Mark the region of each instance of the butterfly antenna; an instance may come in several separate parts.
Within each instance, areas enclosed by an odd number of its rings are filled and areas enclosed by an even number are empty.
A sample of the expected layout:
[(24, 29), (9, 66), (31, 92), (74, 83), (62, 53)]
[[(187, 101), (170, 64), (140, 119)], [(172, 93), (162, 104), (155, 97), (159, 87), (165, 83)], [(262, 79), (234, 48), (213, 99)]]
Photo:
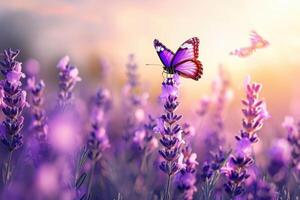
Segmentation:
[(153, 65), (156, 66), (163, 66), (160, 64), (144, 64), (147, 66)]

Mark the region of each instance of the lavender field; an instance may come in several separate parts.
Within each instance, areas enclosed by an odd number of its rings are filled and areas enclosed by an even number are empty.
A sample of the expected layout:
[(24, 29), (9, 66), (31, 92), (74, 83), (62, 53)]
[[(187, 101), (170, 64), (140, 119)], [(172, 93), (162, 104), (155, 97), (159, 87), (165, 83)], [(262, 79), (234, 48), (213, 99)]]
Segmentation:
[[(46, 1), (42, 3), (32, 0), (27, 0), (22, 3), (15, 0), (9, 2), (0, 2), (0, 105), (1, 109), (0, 122), (0, 199), (19, 200), (195, 200), (295, 200), (300, 198), (300, 130), (299, 75), (300, 27), (296, 19), (300, 6), (299, 2), (284, 0), (262, 2), (257, 0), (250, 3), (234, 0), (227, 3), (215, 1), (193, 0), (189, 4), (181, 2), (119, 1), (114, 2), (96, 1), (87, 2), (75, 1)], [(183, 13), (170, 11), (168, 15), (163, 11), (169, 6), (175, 10), (187, 6)], [(207, 17), (206, 21), (190, 21), (199, 18)], [(195, 12), (203, 7), (203, 13)], [(274, 19), (281, 23), (273, 23)]]

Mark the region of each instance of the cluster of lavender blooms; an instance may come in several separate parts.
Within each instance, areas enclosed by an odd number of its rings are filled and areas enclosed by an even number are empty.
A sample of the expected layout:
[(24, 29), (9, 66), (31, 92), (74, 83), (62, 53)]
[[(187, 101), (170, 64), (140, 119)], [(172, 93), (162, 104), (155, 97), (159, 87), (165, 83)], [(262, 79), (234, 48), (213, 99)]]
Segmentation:
[(226, 162), (230, 153), (231, 152), (226, 152), (220, 147), (217, 151), (213, 152), (212, 151), (210, 155), (211, 159), (209, 161), (205, 161), (200, 172), (200, 179), (202, 182), (201, 188), (202, 190), (202, 198), (205, 199), (210, 200), (208, 199), (213, 199), (216, 197), (216, 193), (219, 188), (217, 188), (217, 184), (219, 180), (221, 174), (221, 170)]
[(43, 80), (38, 80), (38, 75), (39, 65), (37, 61), (32, 60), (27, 62), (26, 66), (27, 76), (28, 76), (27, 81), (27, 89), (29, 98), (29, 102), (32, 108), (30, 109), (32, 117), (31, 129), (35, 137), (38, 144), (37, 154), (36, 159), (33, 159), (37, 166), (41, 160), (46, 159), (48, 155), (50, 146), (47, 138), (48, 134), (48, 128), (46, 112), (44, 106), (44, 96), (45, 84)]
[(180, 83), (179, 79), (179, 75), (175, 74), (174, 76), (166, 78), (162, 84), (162, 92), (160, 96), (162, 100), (165, 113), (160, 117), (158, 123), (157, 132), (161, 135), (160, 142), (163, 148), (159, 150), (160, 155), (165, 159), (160, 163), (160, 168), (163, 172), (167, 174), (167, 184), (164, 197), (166, 199), (170, 199), (170, 183), (172, 178), (182, 167), (182, 163), (179, 162), (179, 158), (181, 153), (181, 149), (184, 142), (182, 135), (182, 128), (178, 122), (183, 116), (175, 114), (175, 112), (179, 106), (178, 97), (178, 91)]
[[(291, 116), (287, 116), (281, 126), (286, 130), (286, 138), (277, 139), (275, 144), (276, 144), (275, 148), (271, 148), (271, 160), (268, 169), (268, 171), (273, 180), (276, 184), (278, 188), (285, 188), (284, 190), (280, 190), (280, 197), (282, 198), (286, 197), (285, 193), (288, 193), (290, 195), (286, 198), (300, 198), (300, 189), (299, 185), (300, 181), (300, 123)], [(288, 192), (288, 187), (285, 185), (291, 185)]]
[[(211, 199), (215, 198), (215, 194), (220, 188), (218, 184), (220, 176), (220, 171), (227, 159), (230, 152), (223, 149), (222, 147), (225, 143), (224, 130), (225, 132), (224, 116), (226, 107), (229, 103), (232, 97), (232, 91), (230, 87), (230, 83), (228, 75), (222, 65), (220, 65), (218, 75), (212, 84), (212, 93), (211, 97), (205, 97), (201, 99), (200, 104), (200, 109), (197, 110), (197, 114), (202, 122), (202, 124), (206, 122), (208, 128), (202, 127), (205, 130), (204, 135), (204, 141), (206, 146), (205, 151), (205, 156), (203, 164), (200, 173), (202, 196), (203, 199)], [(209, 120), (204, 117), (208, 114)]]
[(123, 93), (125, 102), (125, 107), (129, 110), (135, 114), (130, 116), (130, 114), (126, 116), (126, 122), (124, 134), (124, 139), (131, 142), (139, 147), (141, 147), (140, 143), (141, 139), (140, 135), (143, 135), (143, 129), (144, 119), (145, 113), (143, 108), (147, 102), (148, 94), (140, 92), (141, 86), (139, 80), (139, 76), (137, 72), (138, 66), (136, 63), (134, 55), (130, 53), (129, 60), (126, 66), (127, 68), (127, 82), (123, 89)]
[[(87, 139), (86, 148), (87, 151), (85, 152), (91, 163), (88, 164), (92, 165), (89, 168), (89, 177), (86, 188), (82, 194), (76, 195), (82, 198), (79, 199), (91, 199), (92, 195), (91, 190), (94, 182), (93, 177), (94, 179), (94, 171), (97, 163), (102, 157), (105, 150), (110, 147), (110, 143), (106, 131), (106, 127), (107, 119), (105, 116), (110, 108), (110, 92), (106, 89), (102, 89), (100, 88), (97, 92), (94, 101), (94, 105), (92, 110), (91, 123), (91, 131)], [(87, 176), (87, 172), (83, 172), (80, 176), (76, 177), (76, 187), (78, 191), (83, 183), (84, 183)], [(84, 155), (82, 155), (80, 161), (81, 165), (85, 165)], [(82, 170), (81, 167), (79, 170)]]
[(250, 176), (248, 169), (254, 162), (252, 148), (252, 144), (258, 142), (258, 137), (257, 132), (262, 128), (264, 120), (270, 117), (269, 116), (264, 101), (259, 99), (259, 94), (263, 85), (251, 82), (250, 78), (247, 78), (245, 85), (246, 95), (246, 99), (242, 100), (243, 105), (246, 106), (242, 110), (244, 117), (242, 121), (242, 128), (240, 132), (240, 136), (236, 136), (237, 142), (236, 148), (229, 160), (226, 167), (224, 168), (224, 172), (227, 178), (227, 181), (224, 185), (225, 190), (231, 198), (241, 195), (245, 189), (245, 182)]
[[(0, 134), (2, 143), (0, 147), (0, 161), (3, 168), (1, 172), (3, 179), (0, 184), (0, 199), (60, 199), (64, 200), (83, 199), (104, 199), (143, 199), (186, 200), (201, 199), (205, 200), (222, 199), (246, 199), (251, 200), (296, 199), (300, 197), (300, 123), (292, 117), (286, 117), (282, 126), (285, 130), (286, 137), (277, 138), (267, 137), (272, 139), (270, 144), (258, 135), (264, 131), (263, 126), (269, 117), (264, 100), (259, 97), (263, 85), (247, 80), (245, 86), (246, 97), (242, 102), (242, 127), (238, 136), (231, 138), (236, 140), (234, 145), (227, 139), (234, 131), (230, 130), (226, 123), (227, 106), (232, 97), (229, 78), (224, 67), (220, 68), (217, 80), (213, 82), (212, 96), (201, 98), (201, 107), (197, 112), (197, 117), (188, 121), (190, 115), (178, 115), (177, 111), (184, 112), (179, 105), (187, 106), (184, 95), (179, 95), (180, 85), (188, 81), (177, 74), (168, 75), (163, 79), (159, 103), (148, 101), (148, 93), (145, 92), (137, 70), (138, 66), (132, 54), (127, 65), (127, 83), (119, 92), (112, 91), (108, 84), (100, 86), (95, 95), (94, 87), (84, 88), (83, 93), (92, 95), (76, 95), (78, 90), (75, 86), (81, 80), (78, 69), (71, 64), (68, 56), (63, 57), (57, 64), (59, 88), (52, 91), (53, 84), (40, 76), (38, 62), (32, 59), (26, 65), (26, 80), (21, 64), (17, 59), (19, 51), (5, 50), (1, 62), (2, 79), (0, 85), (0, 104), (2, 112)], [(255, 154), (260, 143), (268, 154)], [(116, 105), (115, 97), (117, 93), (122, 97), (121, 106)], [(197, 110), (193, 106), (191, 116)], [(57, 105), (50, 104), (58, 99)], [(197, 84), (201, 85), (202, 78)], [(235, 118), (229, 117), (234, 122)], [(259, 161), (264, 158), (264, 162)], [(182, 122), (183, 117), (186, 121)]]
[(175, 183), (176, 181), (177, 188), (182, 194), (183, 192), (183, 199), (188, 200), (192, 200), (194, 196), (194, 193), (197, 192), (196, 182), (197, 182), (196, 172), (198, 163), (196, 160), (197, 156), (196, 154), (192, 152), (192, 150), (190, 146), (185, 146), (182, 150), (182, 154), (181, 159), (182, 159), (181, 163), (183, 163), (183, 167), (177, 175), (176, 178)]
[[(30, 102), (32, 114), (33, 118), (32, 127), (35, 133), (35, 135), (37, 139), (40, 143), (45, 143), (47, 139), (48, 130), (48, 126), (46, 122), (46, 112), (43, 106), (44, 102), (44, 96), (45, 84), (43, 80), (37, 80), (37, 75), (35, 75), (31, 74), (27, 80), (27, 85), (30, 98)], [(29, 65), (28, 68), (30, 67)]]
[(110, 94), (108, 90), (104, 89), (99, 89), (96, 95), (95, 100), (95, 104), (92, 117), (92, 130), (88, 139), (87, 144), (88, 152), (88, 156), (91, 160), (96, 161), (100, 159), (102, 155), (103, 151), (110, 147), (110, 145), (108, 137), (106, 133), (106, 122), (105, 115), (109, 108), (110, 100)]
[(295, 118), (288, 116), (290, 117), (286, 117), (285, 120), (282, 125), (286, 130), (287, 134), (287, 140), (289, 143), (292, 149), (291, 152), (291, 160), (290, 165), (292, 168), (296, 168), (298, 171), (300, 168), (300, 142), (299, 144), (300, 138), (300, 123), (297, 124), (294, 119)]
[(66, 56), (61, 59), (57, 65), (57, 67), (59, 70), (59, 87), (60, 89), (58, 95), (58, 104), (61, 108), (65, 106), (69, 103), (72, 98), (72, 91), (75, 86), (77, 82), (81, 81), (81, 79), (78, 75), (79, 73), (77, 68), (69, 63), (71, 59), (67, 56)]
[(12, 168), (11, 164), (12, 156), (13, 152), (19, 148), (23, 145), (23, 138), (22, 131), (24, 119), (23, 115), (23, 109), (27, 106), (26, 95), (27, 95), (26, 91), (22, 89), (22, 84), (21, 79), (26, 77), (22, 71), (22, 67), (21, 62), (15, 61), (20, 51), (14, 51), (10, 49), (4, 51), (4, 59), (0, 63), (2, 67), (1, 72), (5, 79), (1, 80), (0, 87), (0, 103), (1, 109), (5, 117), (4, 121), (1, 124), (1, 141), (5, 146), (7, 150), (8, 154), (8, 160), (4, 167), (3, 178), (4, 183), (7, 184), (10, 180), (12, 173)]
[(216, 132), (221, 132), (224, 128), (224, 110), (226, 106), (226, 102), (227, 104), (231, 99), (232, 92), (230, 88), (230, 81), (227, 74), (222, 65), (220, 65), (219, 68), (219, 75), (217, 79), (213, 82), (213, 87), (212, 85), (214, 96), (215, 94), (215, 110), (213, 114)]

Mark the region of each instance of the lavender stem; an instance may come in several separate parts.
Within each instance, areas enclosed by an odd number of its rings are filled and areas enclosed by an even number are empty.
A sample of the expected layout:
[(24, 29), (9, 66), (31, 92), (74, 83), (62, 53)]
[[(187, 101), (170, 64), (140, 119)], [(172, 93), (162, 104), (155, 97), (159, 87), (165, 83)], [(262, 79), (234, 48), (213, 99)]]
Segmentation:
[(13, 152), (11, 151), (10, 150), (9, 155), (6, 168), (5, 177), (4, 183), (6, 186), (9, 182), (11, 177), (11, 166), (12, 156)]
[(89, 178), (88, 183), (87, 198), (90, 199), (92, 184), (94, 175), (95, 163), (97, 162), (93, 162), (92, 165)]
[(169, 200), (170, 198), (170, 190), (169, 192), (170, 188), (170, 182), (171, 176), (169, 173), (166, 187), (164, 198), (164, 200)]

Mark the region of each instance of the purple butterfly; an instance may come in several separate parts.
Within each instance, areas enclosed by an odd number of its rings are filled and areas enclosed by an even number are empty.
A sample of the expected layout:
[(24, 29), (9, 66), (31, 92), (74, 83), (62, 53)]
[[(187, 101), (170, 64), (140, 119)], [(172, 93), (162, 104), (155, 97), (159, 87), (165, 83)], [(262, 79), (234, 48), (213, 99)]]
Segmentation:
[(203, 72), (202, 64), (201, 63), (198, 59), (199, 49), (198, 51), (199, 45), (199, 38), (198, 40), (197, 36), (186, 41), (180, 46), (175, 54), (169, 49), (164, 45), (156, 39), (154, 41), (154, 46), (157, 52), (160, 59), (164, 66), (163, 68), (166, 73), (171, 74), (177, 73), (183, 77), (188, 78), (190, 78), (196, 80), (200, 79)]

